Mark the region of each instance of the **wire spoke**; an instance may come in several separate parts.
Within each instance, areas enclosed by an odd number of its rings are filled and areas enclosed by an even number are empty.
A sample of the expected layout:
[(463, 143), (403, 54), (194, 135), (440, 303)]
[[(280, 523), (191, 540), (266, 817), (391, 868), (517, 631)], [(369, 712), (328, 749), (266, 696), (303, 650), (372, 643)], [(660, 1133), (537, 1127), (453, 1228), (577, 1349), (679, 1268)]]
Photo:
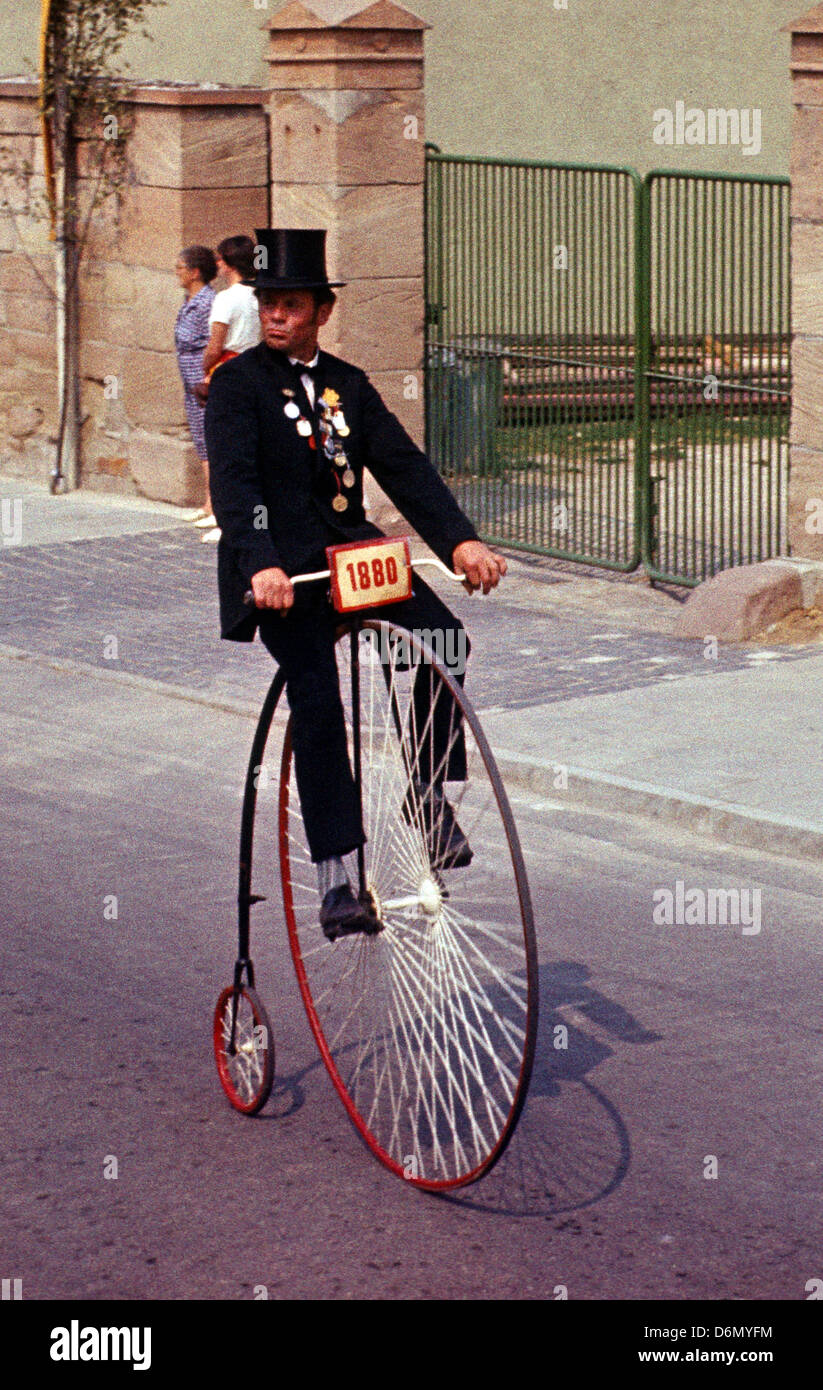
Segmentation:
[[(426, 788), (443, 786), (464, 732), (463, 704), (413, 637), (409, 660), (401, 662), (396, 628), (384, 623), (371, 625), (361, 639), (360, 688), (363, 805), (368, 883), (382, 916), (377, 935), (345, 937), (332, 944), (323, 939), (318, 923), (318, 895), (292, 774), (284, 804), (283, 869), (291, 877), (293, 951), (302, 964), (304, 1000), (330, 1051), (330, 1073), (370, 1145), (399, 1172), (420, 1182), (451, 1185), (479, 1174), (497, 1156), (510, 1132), (524, 1081), (524, 1057), (534, 1042), (528, 1019), (531, 1000), (523, 895), (508, 845), (512, 830), (504, 823), (504, 844), (500, 844), (501, 814), (483, 756), (472, 743), (471, 784), (462, 783), (450, 805), (472, 837), (473, 865), (437, 875), (431, 868), (444, 848), (444, 825)], [(350, 753), (353, 747), (349, 645), (343, 640), (337, 650)], [(254, 1089), (260, 1055), (242, 1051), (246, 1035), (238, 1031), (238, 1086)]]

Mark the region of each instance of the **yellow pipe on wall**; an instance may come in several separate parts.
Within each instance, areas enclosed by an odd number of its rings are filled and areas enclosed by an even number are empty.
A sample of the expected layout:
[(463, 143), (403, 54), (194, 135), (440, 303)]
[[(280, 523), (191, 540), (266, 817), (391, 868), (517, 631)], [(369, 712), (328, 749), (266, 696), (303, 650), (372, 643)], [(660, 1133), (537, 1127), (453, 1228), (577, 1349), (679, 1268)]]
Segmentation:
[(56, 239), (56, 198), (52, 125), (45, 109), (45, 90), (48, 73), (48, 46), (53, 0), (42, 0), (39, 57), (41, 123), (44, 148), (44, 164), (51, 219), (51, 238)]

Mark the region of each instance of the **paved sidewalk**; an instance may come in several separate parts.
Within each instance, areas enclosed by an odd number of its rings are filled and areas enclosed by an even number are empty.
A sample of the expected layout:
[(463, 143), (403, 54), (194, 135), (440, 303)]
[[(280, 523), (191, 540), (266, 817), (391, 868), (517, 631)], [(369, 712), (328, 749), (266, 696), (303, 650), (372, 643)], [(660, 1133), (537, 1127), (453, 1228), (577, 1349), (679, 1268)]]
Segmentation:
[[(467, 685), (508, 778), (545, 794), (548, 825), (552, 807), (580, 803), (671, 820), (728, 841), (814, 858), (823, 850), (823, 793), (818, 789), (823, 696), (823, 651), (819, 644), (780, 648), (722, 647), (715, 659), (701, 642), (683, 642), (672, 635), (683, 592), (659, 592), (640, 580), (530, 558), (510, 557), (510, 575), (494, 597), (473, 599), (444, 580), (436, 585), (468, 625), (474, 646)], [(271, 676), (271, 663), (259, 645), (221, 643), (218, 638), (214, 548), (204, 545), (178, 509), (152, 502), (86, 494), (51, 499), (46, 489), (0, 479), (4, 523), (0, 540), (0, 656), (79, 664), (147, 689), (158, 681), (194, 701), (255, 713)]]

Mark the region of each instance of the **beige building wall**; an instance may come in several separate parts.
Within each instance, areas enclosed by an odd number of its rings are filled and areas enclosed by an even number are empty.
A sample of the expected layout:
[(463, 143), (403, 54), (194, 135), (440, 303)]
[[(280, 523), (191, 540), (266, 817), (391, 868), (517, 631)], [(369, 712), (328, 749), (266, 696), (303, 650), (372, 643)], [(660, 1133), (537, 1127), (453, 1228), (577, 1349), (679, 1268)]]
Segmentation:
[[(408, 6), (434, 26), (427, 40), (428, 136), (448, 152), (571, 161), (629, 163), (643, 171), (659, 165), (776, 174), (788, 174), (791, 120), (788, 35), (779, 33), (781, 26), (805, 12), (800, 0), (420, 0)], [(132, 40), (127, 51), (135, 78), (260, 85), (266, 80), (262, 26), (281, 5), (277, 0), (172, 0), (148, 17), (154, 41)], [(654, 109), (674, 108), (677, 100), (700, 107), (757, 108), (762, 112), (762, 152), (745, 158), (738, 148), (660, 147), (652, 139)], [(22, 73), (36, 57), (40, 0), (3, 0), (3, 22), (0, 28), (0, 74)], [(320, 0), (328, 11), (345, 8), (345, 0)]]

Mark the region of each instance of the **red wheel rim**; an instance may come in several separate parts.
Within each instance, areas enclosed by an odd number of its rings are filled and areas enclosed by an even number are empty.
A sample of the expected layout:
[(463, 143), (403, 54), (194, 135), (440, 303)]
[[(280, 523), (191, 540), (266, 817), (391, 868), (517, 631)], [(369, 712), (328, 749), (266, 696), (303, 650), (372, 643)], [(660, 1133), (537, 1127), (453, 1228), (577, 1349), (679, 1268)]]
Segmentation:
[[(244, 1115), (253, 1115), (261, 1109), (271, 1093), (274, 1071), (274, 1046), (270, 1022), (261, 1001), (253, 990), (243, 987), (239, 992), (237, 1036), (238, 1054), (232, 1059), (227, 1052), (231, 1024), (232, 1002), (236, 992), (233, 987), (227, 987), (220, 996), (215, 1009), (213, 1024), (213, 1047), (220, 1083), (231, 1105)], [(265, 1043), (261, 1044), (259, 1029), (265, 1029)]]
[[(431, 1009), (430, 1083), (421, 1086), (417, 1072), (417, 1091), (429, 1089), (432, 1098), (414, 1099), (415, 1120), (393, 1121), (388, 1143), (368, 1106), (357, 1102), (362, 1069), (359, 1057), (355, 1063), (355, 1081), (346, 1081), (338, 1063), (347, 1046), (327, 1032), (322, 1015), (323, 999), (311, 982), (313, 964), (327, 951), (367, 959), (366, 953), (386, 952), (393, 929), (372, 938), (347, 938), (332, 945), (324, 942), (317, 920), (317, 892), (295, 905), (291, 721), (287, 729), (282, 754), (280, 786), (280, 847), (283, 900), (291, 951), (301, 995), (312, 1032), (330, 1078), (354, 1126), (372, 1153), (393, 1173), (425, 1191), (443, 1191), (469, 1185), (491, 1169), (509, 1143), (525, 1099), (532, 1065), (537, 1024), (536, 957), (530, 900), (517, 835), (497, 769), (475, 717), (459, 687), (442, 670), (438, 675), (458, 699), (494, 802), (498, 829), (501, 821), (507, 838), (516, 909), (510, 938), (519, 939), (518, 1028), (505, 1019), (498, 1025), (499, 1055), (481, 1034), (492, 1029), (481, 1019), (478, 996), (486, 1010), (489, 998), (488, 981), (475, 980), (478, 956), (461, 917), (447, 947), (454, 957), (456, 937), (464, 937), (466, 956), (451, 972), (459, 987), (461, 1022), (452, 997), (442, 990)], [(380, 1065), (388, 1067), (387, 1055), (392, 1050), (400, 1081), (407, 1086), (415, 1065), (413, 1054), (426, 1052), (411, 1006), (404, 1002), (405, 1023), (391, 1025), (392, 1047), (384, 1042)], [(454, 1120), (456, 1094), (465, 1112), (457, 1117), (465, 1129), (477, 1131), (468, 1145), (450, 1135), (455, 1159), (443, 1162), (444, 1144), (437, 1135), (451, 1104), (450, 1119)], [(420, 1153), (419, 1133), (424, 1132), (430, 1150), (440, 1150), (440, 1172), (432, 1171), (430, 1158)], [(418, 1131), (407, 1158), (398, 1152), (400, 1128), (410, 1134), (417, 1123)], [(397, 1039), (401, 1031), (408, 1044), (411, 1064), (403, 1063)], [(436, 929), (442, 929), (453, 909), (442, 906)], [(499, 973), (500, 993), (514, 994), (509, 980)], [(477, 929), (492, 941), (495, 932), (485, 923)], [(466, 1055), (455, 1061), (457, 1035)], [(468, 1116), (469, 1101), (475, 1105), (475, 1093), (477, 1114)], [(403, 1111), (403, 1102), (396, 1101), (397, 1114)], [(467, 1009), (464, 1000), (476, 996)], [(504, 1099), (494, 1096), (497, 1085)]]

